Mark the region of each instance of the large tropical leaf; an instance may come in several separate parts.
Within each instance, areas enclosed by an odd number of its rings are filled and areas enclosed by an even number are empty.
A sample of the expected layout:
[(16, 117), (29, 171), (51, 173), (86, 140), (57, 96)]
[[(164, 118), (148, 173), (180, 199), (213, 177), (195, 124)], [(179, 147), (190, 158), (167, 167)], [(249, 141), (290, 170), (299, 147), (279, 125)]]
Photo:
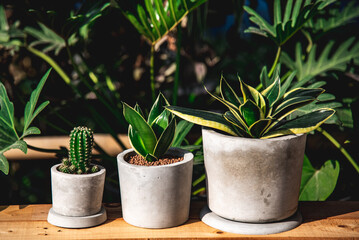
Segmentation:
[(335, 7), (330, 7), (328, 13), (329, 11), (329, 17), (324, 16), (315, 19), (313, 18), (308, 21), (304, 27), (309, 29), (315, 33), (321, 32), (321, 33), (329, 31), (348, 24), (355, 21), (359, 16), (359, 6), (357, 5), (357, 1), (353, 0), (355, 1), (351, 1), (343, 7), (340, 5), (344, 5), (338, 2)]
[(359, 42), (354, 43), (356, 37), (353, 37), (348, 39), (337, 47), (334, 51), (332, 51), (335, 41), (330, 41), (323, 50), (318, 57), (316, 51), (317, 47), (315, 44), (304, 61), (303, 58), (302, 47), (300, 43), (296, 44), (295, 60), (292, 60), (284, 51), (281, 56), (281, 62), (289, 68), (293, 70), (297, 70), (297, 75), (298, 82), (292, 87), (297, 87), (305, 85), (308, 81), (319, 75), (335, 70), (344, 71), (351, 60), (359, 61)]
[(50, 70), (44, 75), (37, 87), (32, 93), (29, 101), (26, 105), (24, 117), (24, 128), (23, 133), (21, 137), (19, 137), (16, 131), (14, 123), (14, 108), (13, 104), (9, 99), (4, 85), (0, 81), (0, 170), (7, 174), (9, 170), (9, 166), (7, 160), (3, 154), (5, 152), (11, 149), (19, 149), (25, 153), (27, 152), (27, 147), (26, 142), (21, 139), (26, 136), (34, 134), (39, 134), (40, 130), (35, 127), (29, 127), (29, 126), (36, 116), (45, 108), (48, 103), (47, 101), (43, 103), (35, 110), (40, 93), (47, 78)]
[(200, 110), (195, 110), (181, 107), (173, 106), (169, 106), (165, 108), (169, 110), (169, 111), (185, 120), (189, 121), (196, 124), (216, 129), (226, 132), (232, 135), (237, 135), (233, 130), (231, 124), (225, 120), (225, 118), (220, 114), (212, 112)]
[(311, 164), (306, 155), (303, 162), (303, 168), (301, 182), (299, 201), (323, 201), (327, 199), (334, 190), (338, 179), (340, 169), (338, 161), (334, 161), (330, 160), (326, 161), (323, 166), (319, 169), (315, 169)]
[(286, 1), (285, 9), (282, 12), (281, 4), (281, 0), (275, 0), (274, 5), (273, 24), (269, 23), (250, 7), (244, 5), (244, 9), (250, 16), (251, 14), (250, 20), (260, 28), (250, 27), (244, 31), (247, 32), (262, 35), (270, 38), (279, 46), (283, 45), (287, 40), (303, 27), (303, 25), (319, 11), (329, 4), (336, 0), (323, 0), (309, 1), (295, 0), (297, 1), (290, 0)]
[(144, 4), (137, 3), (134, 7), (130, 10), (124, 8), (125, 3), (118, 2), (119, 7), (121, 8), (124, 14), (137, 30), (151, 42), (151, 44), (155, 44), (157, 42), (171, 30), (179, 24), (184, 17), (194, 9), (202, 4), (208, 0), (170, 0), (166, 1), (156, 0), (144, 0)]

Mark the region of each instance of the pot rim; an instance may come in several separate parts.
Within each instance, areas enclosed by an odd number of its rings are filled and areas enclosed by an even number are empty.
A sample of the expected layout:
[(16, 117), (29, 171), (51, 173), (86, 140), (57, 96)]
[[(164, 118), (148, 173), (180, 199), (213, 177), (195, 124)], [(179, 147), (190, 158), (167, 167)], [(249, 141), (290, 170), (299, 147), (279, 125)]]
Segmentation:
[(184, 159), (182, 161), (170, 164), (155, 166), (146, 166), (131, 164), (124, 160), (125, 156), (133, 152), (137, 154), (133, 148), (128, 149), (122, 152), (117, 155), (117, 161), (119, 166), (120, 163), (124, 165), (133, 167), (138, 168), (149, 168), (153, 169), (158, 168), (168, 168), (175, 167), (179, 165), (185, 164), (193, 160), (194, 156), (192, 153), (186, 150), (179, 148), (175, 147), (171, 147), (165, 154), (175, 151), (183, 153), (183, 155)]
[(98, 166), (100, 170), (98, 172), (85, 174), (76, 174), (64, 173), (60, 171), (56, 168), (62, 164), (56, 164), (51, 167), (51, 173), (60, 175), (75, 178), (92, 178), (103, 174), (107, 171), (106, 170), (103, 166), (95, 164), (91, 164), (97, 166)]
[(254, 138), (248, 138), (244, 137), (227, 135), (222, 133), (217, 130), (207, 127), (202, 127), (202, 131), (206, 131), (210, 133), (211, 134), (216, 135), (219, 137), (226, 138), (230, 140), (235, 141), (236, 139), (240, 139), (246, 141), (256, 141), (260, 142), (267, 141), (279, 141), (288, 140), (306, 135), (306, 133), (298, 134), (294, 134), (286, 135), (278, 137), (270, 138), (266, 139)]

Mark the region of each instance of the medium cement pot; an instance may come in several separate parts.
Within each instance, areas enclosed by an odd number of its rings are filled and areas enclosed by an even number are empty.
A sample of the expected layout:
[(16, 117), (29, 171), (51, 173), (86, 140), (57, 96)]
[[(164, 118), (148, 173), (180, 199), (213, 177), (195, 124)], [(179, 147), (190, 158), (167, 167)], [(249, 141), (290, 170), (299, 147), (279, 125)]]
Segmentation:
[(297, 210), (302, 168), (306, 139), (306, 135), (292, 135), (269, 139), (265, 140), (228, 136), (207, 128), (202, 129), (203, 138), (204, 158), (207, 180), (208, 208), (219, 216), (230, 220), (253, 223), (262, 223), (278, 221), (285, 219), (293, 215)]
[(193, 154), (187, 151), (177, 148), (170, 148), (167, 153), (175, 157), (184, 157), (183, 161), (171, 164), (158, 166), (140, 166), (128, 163), (124, 160), (132, 155), (136, 155), (133, 149), (129, 149), (119, 154), (117, 157), (120, 185), (121, 200), (123, 217), (126, 222), (132, 225), (145, 228), (167, 228), (177, 226), (187, 221), (189, 216), (193, 165)]
[(51, 224), (58, 226), (70, 228), (79, 228), (95, 226), (102, 223), (107, 219), (105, 211), (102, 206), (102, 202), (105, 178), (106, 170), (102, 166), (98, 166), (100, 170), (99, 172), (88, 174), (70, 174), (61, 172), (57, 169), (60, 165), (59, 163), (51, 168), (52, 194), (52, 208), (49, 213), (48, 220)]

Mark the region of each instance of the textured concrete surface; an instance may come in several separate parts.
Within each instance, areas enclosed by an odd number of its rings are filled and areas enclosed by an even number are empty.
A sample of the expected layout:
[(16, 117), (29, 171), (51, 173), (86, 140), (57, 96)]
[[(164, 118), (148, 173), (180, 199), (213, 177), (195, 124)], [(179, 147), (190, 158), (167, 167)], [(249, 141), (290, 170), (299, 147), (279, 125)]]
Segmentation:
[(214, 228), (227, 232), (239, 234), (258, 235), (273, 234), (287, 231), (292, 229), (300, 225), (302, 221), (301, 215), (298, 211), (292, 216), (286, 219), (282, 220), (278, 222), (264, 223), (248, 223), (233, 221), (226, 219), (220, 217), (214, 213), (206, 206), (200, 211), (200, 219), (206, 224)]
[(89, 216), (77, 217), (65, 216), (57, 213), (51, 208), (48, 215), (47, 220), (50, 224), (60, 227), (69, 228), (86, 228), (96, 226), (101, 224), (107, 220), (107, 216), (106, 211), (104, 207), (102, 207), (100, 211), (100, 212), (97, 213)]
[(267, 222), (278, 221), (289, 217), (295, 213), (297, 209), (301, 176), (302, 165), (305, 147), (306, 135), (301, 135), (297, 136), (293, 135), (263, 140), (237, 137), (225, 135), (203, 127), (204, 160), (207, 177), (208, 204), (210, 209), (219, 216), (230, 220), (246, 222)]
[(166, 228), (179, 225), (187, 221), (189, 214), (193, 165), (193, 153), (176, 148), (170, 148), (167, 153), (179, 157), (184, 156), (184, 160), (180, 162), (172, 164), (159, 166), (140, 166), (127, 163), (124, 159), (127, 155), (136, 154), (132, 148), (119, 154), (117, 158), (119, 173), (121, 200), (123, 217), (126, 222), (135, 226), (147, 228)]
[(78, 175), (79, 174), (71, 174), (63, 173), (57, 170), (58, 165), (51, 167), (52, 196), (53, 211), (61, 215), (74, 217), (77, 216), (87, 216), (99, 213), (101, 209), (103, 194), (106, 171), (106, 169), (99, 165), (100, 171), (95, 173)]

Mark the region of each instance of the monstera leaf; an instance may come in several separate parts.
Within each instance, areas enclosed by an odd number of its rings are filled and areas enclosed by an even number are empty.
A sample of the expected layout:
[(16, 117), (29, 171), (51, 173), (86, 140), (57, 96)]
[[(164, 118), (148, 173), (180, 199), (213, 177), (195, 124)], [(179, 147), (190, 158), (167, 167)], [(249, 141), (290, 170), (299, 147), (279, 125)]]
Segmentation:
[(13, 104), (9, 99), (4, 85), (0, 81), (0, 170), (6, 174), (8, 174), (9, 170), (9, 166), (8, 162), (6, 158), (3, 154), (7, 151), (11, 149), (19, 149), (25, 153), (27, 152), (27, 147), (26, 142), (22, 140), (25, 136), (36, 134), (40, 134), (40, 130), (35, 127), (29, 127), (32, 122), (37, 115), (49, 104), (49, 101), (45, 101), (36, 108), (37, 102), (41, 91), (45, 83), (50, 72), (50, 69), (43, 77), (35, 90), (31, 93), (30, 101), (26, 104), (24, 116), (24, 128), (22, 134), (20, 138), (16, 131), (14, 123), (14, 108)]
[(302, 55), (302, 47), (300, 43), (296, 44), (295, 60), (293, 60), (283, 51), (280, 61), (284, 64), (289, 68), (293, 70), (297, 70), (297, 76), (298, 81), (293, 87), (299, 87), (304, 85), (310, 80), (317, 76), (328, 72), (334, 70), (344, 71), (347, 65), (350, 61), (359, 62), (359, 42), (354, 43), (356, 37), (353, 37), (348, 39), (337, 47), (334, 52), (332, 49), (335, 43), (334, 41), (330, 41), (326, 46), (322, 52), (317, 56), (316, 50), (318, 45), (314, 45), (305, 60), (303, 60)]
[(194, 9), (203, 4), (207, 0), (170, 0), (166, 1), (156, 0), (144, 0), (144, 6), (138, 3), (133, 7), (133, 11), (128, 10), (123, 8), (119, 2), (119, 6), (122, 10), (124, 14), (133, 25), (137, 29), (139, 33), (146, 37), (153, 45), (180, 23), (183, 18)]
[(279, 46), (283, 45), (287, 40), (303, 27), (303, 25), (319, 11), (336, 0), (325, 0), (309, 1), (295, 0), (297, 1), (290, 0), (286, 1), (286, 5), (283, 14), (281, 7), (281, 0), (275, 0), (274, 5), (273, 24), (269, 23), (250, 7), (244, 5), (244, 9), (250, 16), (251, 14), (250, 20), (260, 28), (254, 27), (249, 27), (245, 32), (257, 34), (267, 37), (271, 39)]

